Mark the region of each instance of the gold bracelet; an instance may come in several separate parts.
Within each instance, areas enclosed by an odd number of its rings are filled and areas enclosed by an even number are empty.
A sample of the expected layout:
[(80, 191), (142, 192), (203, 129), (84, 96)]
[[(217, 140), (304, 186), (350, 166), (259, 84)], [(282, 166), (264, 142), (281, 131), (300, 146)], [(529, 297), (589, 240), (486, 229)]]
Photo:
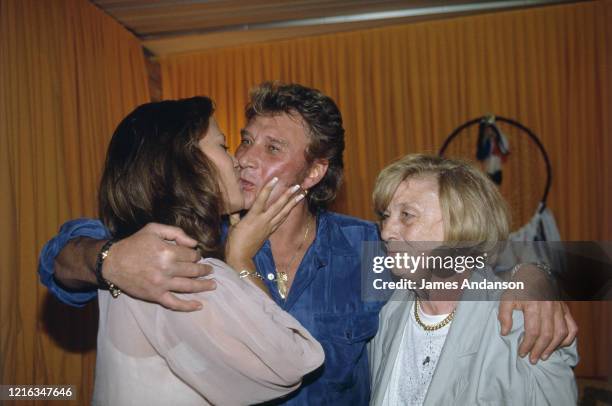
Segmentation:
[(109, 290), (110, 293), (113, 298), (116, 298), (122, 293), (120, 288), (113, 283), (102, 277), (102, 267), (104, 262), (108, 256), (111, 246), (116, 242), (113, 240), (108, 240), (103, 246), (98, 254), (94, 271), (96, 277), (100, 288)]
[(548, 264), (541, 262), (532, 262), (528, 263), (520, 263), (514, 266), (511, 271), (511, 278), (514, 278), (516, 274), (520, 269), (523, 266), (527, 265), (531, 265), (533, 266), (545, 274), (548, 278), (553, 278), (553, 274), (551, 270), (551, 268)]
[(256, 271), (250, 271), (246, 269), (244, 269), (239, 272), (239, 276), (242, 280), (243, 279), (250, 276), (263, 280), (263, 277)]

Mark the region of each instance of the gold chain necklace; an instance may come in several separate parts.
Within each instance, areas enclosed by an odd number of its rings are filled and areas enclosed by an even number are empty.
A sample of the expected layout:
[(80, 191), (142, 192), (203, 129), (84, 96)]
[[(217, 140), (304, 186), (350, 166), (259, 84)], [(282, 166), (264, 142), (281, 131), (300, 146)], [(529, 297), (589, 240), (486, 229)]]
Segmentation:
[(287, 296), (288, 289), (287, 285), (288, 279), (288, 272), (293, 262), (301, 250), (307, 238), (309, 232), (310, 226), (310, 219), (309, 219), (304, 235), (303, 239), (295, 252), (286, 266), (284, 271), (279, 271), (277, 267), (277, 275), (275, 279), (277, 285), (277, 289), (282, 299), (285, 300)]
[(420, 326), (426, 331), (434, 331), (438, 330), (442, 328), (448, 324), (454, 319), (456, 308), (443, 320), (433, 325), (428, 325), (423, 322), (419, 316), (420, 300), (417, 298), (415, 301), (414, 311), (414, 315), (415, 319)]

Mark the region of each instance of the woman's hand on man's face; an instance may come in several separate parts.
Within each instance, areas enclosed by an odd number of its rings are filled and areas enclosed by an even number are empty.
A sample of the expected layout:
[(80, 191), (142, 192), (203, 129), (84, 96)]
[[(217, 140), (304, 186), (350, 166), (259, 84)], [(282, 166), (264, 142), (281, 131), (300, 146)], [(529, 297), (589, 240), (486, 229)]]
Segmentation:
[(251, 208), (245, 216), (238, 221), (235, 215), (231, 220), (231, 224), (226, 243), (226, 261), (230, 264), (241, 259), (251, 259), (261, 247), (266, 239), (285, 221), (291, 211), (306, 195), (300, 191), (299, 184), (289, 188), (275, 201), (269, 204), (270, 196), (278, 184), (278, 178), (273, 178), (262, 189), (256, 198)]

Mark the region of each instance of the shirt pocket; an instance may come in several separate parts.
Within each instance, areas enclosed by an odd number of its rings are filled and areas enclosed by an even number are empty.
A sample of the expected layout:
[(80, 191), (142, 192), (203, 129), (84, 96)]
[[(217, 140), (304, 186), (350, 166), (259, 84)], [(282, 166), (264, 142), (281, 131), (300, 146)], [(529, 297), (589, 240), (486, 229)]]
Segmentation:
[(364, 312), (363, 313), (341, 314), (334, 314), (324, 313), (315, 315), (315, 321), (318, 339), (325, 350), (325, 363), (323, 379), (333, 388), (339, 391), (351, 389), (358, 382), (369, 378), (368, 365), (366, 361), (367, 353), (365, 346), (368, 340), (375, 336), (378, 326), (378, 312)]

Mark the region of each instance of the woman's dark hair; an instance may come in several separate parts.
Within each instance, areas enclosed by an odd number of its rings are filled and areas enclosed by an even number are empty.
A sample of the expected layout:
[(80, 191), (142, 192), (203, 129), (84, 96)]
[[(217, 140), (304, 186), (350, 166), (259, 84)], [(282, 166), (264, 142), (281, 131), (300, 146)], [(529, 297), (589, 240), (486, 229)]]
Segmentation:
[(309, 144), (305, 152), (305, 161), (310, 164), (317, 159), (326, 159), (329, 163), (328, 169), (321, 181), (309, 190), (307, 197), (308, 206), (311, 212), (316, 212), (319, 208), (324, 208), (334, 200), (342, 182), (343, 172), (344, 130), (340, 111), (333, 100), (318, 90), (297, 84), (286, 84), (279, 82), (265, 82), (250, 91), (250, 100), (246, 107), (245, 114), (248, 122), (256, 117), (280, 114), (298, 114), (304, 122), (309, 138)]
[(148, 223), (155, 222), (179, 227), (199, 242), (199, 248), (203, 256), (222, 258), (221, 239), (221, 219), (223, 204), (218, 183), (218, 175), (215, 165), (199, 150), (198, 143), (205, 135), (215, 106), (208, 97), (194, 97), (187, 99), (149, 103), (139, 106), (120, 123), (114, 133), (109, 145), (99, 191), (99, 205), (100, 217), (115, 239), (124, 238), (138, 231)]

